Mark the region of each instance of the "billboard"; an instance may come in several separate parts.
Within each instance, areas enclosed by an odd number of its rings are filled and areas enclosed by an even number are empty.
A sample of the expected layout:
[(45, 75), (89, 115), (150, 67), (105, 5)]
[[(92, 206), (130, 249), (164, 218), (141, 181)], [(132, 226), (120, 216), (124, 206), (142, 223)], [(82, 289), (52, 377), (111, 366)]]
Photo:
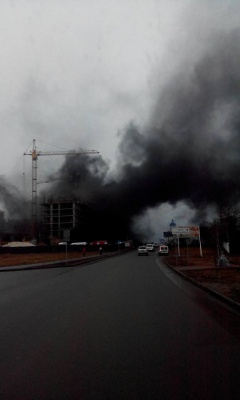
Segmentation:
[(163, 234), (165, 238), (169, 238), (173, 236), (173, 233), (170, 231), (166, 231), (168, 232), (163, 232)]
[(199, 226), (195, 226), (191, 225), (193, 226), (177, 226), (172, 228), (172, 234), (175, 235), (176, 235), (181, 238), (199, 238), (200, 231), (199, 230)]

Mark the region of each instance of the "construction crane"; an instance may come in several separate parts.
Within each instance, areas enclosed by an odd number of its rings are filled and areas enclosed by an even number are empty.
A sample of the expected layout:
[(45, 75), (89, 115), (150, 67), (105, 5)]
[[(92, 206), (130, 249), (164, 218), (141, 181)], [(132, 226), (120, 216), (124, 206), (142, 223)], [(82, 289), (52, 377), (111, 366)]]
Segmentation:
[(32, 149), (29, 153), (25, 152), (24, 155), (30, 155), (32, 158), (32, 237), (35, 241), (36, 237), (37, 212), (37, 184), (38, 186), (37, 177), (37, 161), (39, 156), (44, 156), (67, 155), (78, 155), (99, 154), (99, 152), (95, 150), (73, 151), (75, 150), (57, 151), (38, 151), (36, 145), (36, 141), (34, 138), (33, 141)]

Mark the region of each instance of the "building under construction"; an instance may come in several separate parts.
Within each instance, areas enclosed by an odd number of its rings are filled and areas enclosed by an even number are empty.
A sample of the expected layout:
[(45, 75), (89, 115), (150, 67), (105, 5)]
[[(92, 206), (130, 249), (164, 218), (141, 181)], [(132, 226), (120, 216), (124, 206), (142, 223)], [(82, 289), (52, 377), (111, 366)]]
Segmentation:
[[(80, 206), (78, 202), (69, 202), (51, 202), (42, 204), (43, 222), (43, 235), (42, 239), (50, 239), (55, 236), (59, 238), (63, 238), (63, 230), (71, 230), (78, 226)], [(57, 151), (39, 151), (37, 148), (35, 139), (33, 139), (32, 150), (24, 152), (24, 155), (30, 155), (32, 159), (32, 239), (36, 241), (37, 233), (37, 161), (39, 156), (43, 156), (70, 155), (74, 156), (81, 155), (100, 154), (94, 150), (83, 150), (77, 151), (73, 150)]]
[(53, 201), (45, 202), (41, 204), (42, 212), (43, 235), (43, 239), (47, 240), (51, 242), (56, 239), (60, 240), (64, 239), (64, 231), (68, 230), (72, 231), (74, 229), (79, 227), (83, 217), (82, 213), (82, 209), (79, 201), (62, 201)]

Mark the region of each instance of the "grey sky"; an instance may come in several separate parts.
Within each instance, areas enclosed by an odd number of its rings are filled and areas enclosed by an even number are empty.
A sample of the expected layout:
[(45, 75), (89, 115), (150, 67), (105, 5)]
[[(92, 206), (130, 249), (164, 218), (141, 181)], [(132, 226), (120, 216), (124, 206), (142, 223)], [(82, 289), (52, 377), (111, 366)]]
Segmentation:
[[(55, 1), (51, 0), (43, 1), (24, 0), (12, 1), (2, 0), (0, 4), (0, 26), (1, 66), (0, 73), (1, 95), (0, 108), (3, 140), (0, 167), (3, 174), (12, 175), (18, 167), (22, 154), (33, 138), (39, 139), (67, 148), (81, 147), (98, 149), (105, 158), (114, 159), (117, 132), (131, 119), (141, 122), (146, 118), (151, 100), (151, 72), (157, 64), (163, 50), (161, 46), (163, 32), (168, 35), (171, 8), (164, 11), (162, 2), (148, 1), (81, 0)], [(11, 148), (11, 162), (7, 155)]]
[[(156, 104), (168, 82), (182, 67), (191, 69), (204, 52), (206, 44), (211, 37), (240, 26), (240, 5), (237, 1), (205, 0), (69, 0), (0, 0), (0, 47), (1, 51), (0, 80), (1, 155), (0, 160), (0, 174), (22, 190), (23, 153), (34, 139), (68, 149), (94, 149), (99, 151), (104, 159), (109, 161), (113, 170), (117, 158), (118, 132), (124, 130), (130, 120), (143, 127), (148, 123)], [(63, 161), (62, 157), (47, 157), (39, 161), (39, 173), (40, 179), (58, 169)], [(27, 158), (25, 164), (28, 193), (31, 187), (31, 160)], [(47, 144), (37, 142), (39, 150), (54, 150)], [(161, 105), (163, 114), (167, 112), (166, 103)]]

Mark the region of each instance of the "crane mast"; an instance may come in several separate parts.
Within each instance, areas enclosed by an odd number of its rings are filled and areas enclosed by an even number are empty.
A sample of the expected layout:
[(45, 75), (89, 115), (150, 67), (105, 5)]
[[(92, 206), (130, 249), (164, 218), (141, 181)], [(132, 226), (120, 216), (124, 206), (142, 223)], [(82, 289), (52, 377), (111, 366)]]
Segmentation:
[(94, 150), (87, 150), (78, 152), (73, 150), (65, 151), (38, 151), (36, 145), (36, 141), (37, 140), (33, 139), (33, 144), (32, 149), (29, 153), (25, 152), (24, 155), (28, 155), (32, 157), (32, 237), (35, 241), (36, 237), (37, 215), (37, 183), (38, 185), (37, 178), (37, 161), (39, 156), (43, 156), (66, 155), (76, 155), (95, 154), (99, 154), (99, 152)]

